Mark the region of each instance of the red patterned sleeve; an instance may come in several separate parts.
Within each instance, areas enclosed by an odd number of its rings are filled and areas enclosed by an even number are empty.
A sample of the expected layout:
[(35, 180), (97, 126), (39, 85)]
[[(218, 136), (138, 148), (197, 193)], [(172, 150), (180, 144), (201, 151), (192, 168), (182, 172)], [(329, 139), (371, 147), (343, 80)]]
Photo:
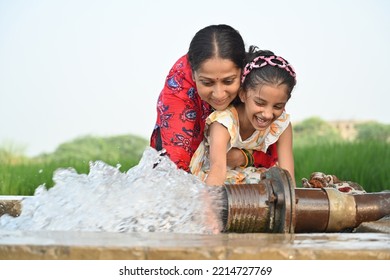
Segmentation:
[(164, 87), (159, 97), (157, 105), (157, 121), (151, 139), (151, 146), (158, 150), (165, 149), (167, 154), (174, 163), (180, 168), (189, 171), (189, 164), (192, 156), (202, 140), (205, 122), (210, 110), (209, 105), (202, 101), (197, 93), (195, 85), (192, 79), (192, 73), (186, 56), (184, 56), (177, 61), (168, 74)]

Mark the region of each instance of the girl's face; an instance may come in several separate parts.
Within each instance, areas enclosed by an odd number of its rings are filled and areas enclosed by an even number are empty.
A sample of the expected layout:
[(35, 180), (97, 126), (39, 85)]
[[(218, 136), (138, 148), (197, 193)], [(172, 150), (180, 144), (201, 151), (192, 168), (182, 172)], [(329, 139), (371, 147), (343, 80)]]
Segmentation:
[(230, 59), (212, 58), (202, 63), (200, 68), (193, 73), (193, 78), (196, 84), (198, 93), (202, 100), (210, 104), (215, 110), (223, 110), (227, 108), (230, 103), (234, 100), (238, 93), (240, 85), (241, 69), (236, 66)]
[(286, 104), (288, 100), (288, 94), (287, 96), (288, 89), (286, 84), (282, 84), (280, 85), (263, 85), (258, 89), (255, 90), (251, 89), (246, 92), (240, 91), (240, 97), (241, 101), (245, 104), (245, 113), (246, 117), (250, 122), (256, 130), (264, 130), (268, 128), (276, 119), (280, 117), (284, 110)]

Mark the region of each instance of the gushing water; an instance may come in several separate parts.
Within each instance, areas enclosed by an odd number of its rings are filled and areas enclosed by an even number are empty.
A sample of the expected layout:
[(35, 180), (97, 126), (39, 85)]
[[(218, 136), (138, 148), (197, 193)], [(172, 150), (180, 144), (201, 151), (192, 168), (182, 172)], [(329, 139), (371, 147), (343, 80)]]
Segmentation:
[(163, 232), (196, 233), (207, 234), (220, 232), (222, 228), (220, 213), (223, 208), (221, 188), (208, 187), (195, 177), (177, 168), (173, 162), (152, 148), (146, 148), (139, 164), (124, 173), (120, 171), (118, 167), (113, 167), (101, 161), (91, 162), (89, 174), (78, 174), (73, 168), (59, 169), (55, 172), (53, 178), (55, 185), (48, 190), (42, 185), (37, 188), (34, 195), (23, 199), (21, 216), (15, 218), (7, 215), (0, 217), (0, 229), (30, 231), (41, 230), (64, 231), (95, 231), (118, 232)]

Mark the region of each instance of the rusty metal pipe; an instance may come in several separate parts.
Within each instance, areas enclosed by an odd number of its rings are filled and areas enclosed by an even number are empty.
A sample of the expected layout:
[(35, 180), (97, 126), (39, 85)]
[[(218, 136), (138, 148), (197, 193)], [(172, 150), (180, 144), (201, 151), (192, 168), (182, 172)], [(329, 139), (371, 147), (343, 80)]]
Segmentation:
[(328, 224), (329, 218), (329, 201), (326, 192), (321, 189), (303, 189), (295, 188), (296, 199), (295, 204), (296, 218), (294, 224), (295, 232), (326, 232)]
[(239, 184), (225, 185), (227, 201), (227, 214), (223, 216), (224, 227), (226, 232), (294, 232), (295, 210), (295, 196), (294, 187), (287, 171), (279, 168), (272, 168), (262, 175), (262, 180), (257, 184)]
[(337, 232), (356, 227), (363, 222), (375, 221), (390, 214), (390, 192), (361, 194), (346, 194), (332, 188), (315, 189), (295, 188), (287, 171), (277, 167), (273, 167), (263, 174), (262, 180), (258, 184), (236, 185), (225, 185), (227, 211), (223, 218), (224, 227), (226, 232), (266, 232), (283, 233), (324, 232)]

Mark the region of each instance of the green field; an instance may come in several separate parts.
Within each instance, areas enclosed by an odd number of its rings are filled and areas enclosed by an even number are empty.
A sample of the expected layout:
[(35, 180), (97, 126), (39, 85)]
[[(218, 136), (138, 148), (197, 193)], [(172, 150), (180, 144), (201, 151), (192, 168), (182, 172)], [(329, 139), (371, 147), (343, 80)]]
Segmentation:
[[(341, 138), (338, 132), (321, 120), (313, 118), (294, 126), (294, 141), (295, 177), (298, 188), (302, 178), (309, 178), (311, 173), (318, 171), (328, 174), (332, 174), (343, 180), (354, 181), (361, 185), (369, 192), (375, 192), (390, 189), (390, 140), (389, 125), (371, 123), (358, 127), (358, 133), (354, 141), (346, 141)], [(32, 195), (37, 187), (43, 184), (48, 188), (53, 186), (53, 172), (59, 168), (73, 168), (79, 173), (88, 173), (90, 161), (101, 160), (113, 166), (120, 165), (120, 171), (126, 171), (138, 163), (146, 146), (148, 146), (148, 141), (140, 137), (131, 135), (122, 135), (108, 138), (87, 136), (61, 145), (52, 154), (45, 154), (32, 158), (24, 156), (22, 152), (14, 149), (0, 148), (0, 195)]]
[(336, 143), (296, 147), (294, 150), (295, 168), (295, 177), (298, 186), (302, 178), (309, 178), (312, 172), (319, 171), (328, 174), (336, 175), (340, 179), (348, 181), (353, 181), (363, 186), (366, 191), (375, 192), (385, 190), (390, 190), (390, 143), (370, 142), (356, 142), (350, 143), (347, 142), (343, 143)]

